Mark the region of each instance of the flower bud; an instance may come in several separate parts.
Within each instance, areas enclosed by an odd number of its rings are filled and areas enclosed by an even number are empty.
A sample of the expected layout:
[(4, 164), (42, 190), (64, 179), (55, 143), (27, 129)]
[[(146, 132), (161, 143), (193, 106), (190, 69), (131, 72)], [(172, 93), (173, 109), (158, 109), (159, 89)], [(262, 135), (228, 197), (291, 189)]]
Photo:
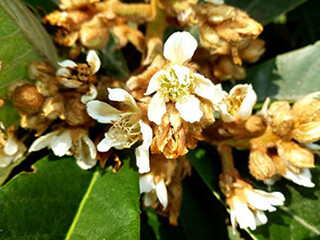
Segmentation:
[(317, 98), (320, 96), (320, 92), (316, 92), (306, 96), (299, 100), (293, 105), (292, 110), (295, 117), (295, 124), (296, 126), (301, 124), (306, 123), (313, 121), (320, 121), (320, 102)]
[(232, 57), (225, 56), (221, 56), (214, 66), (214, 76), (220, 80), (221, 81), (232, 79), (239, 80), (243, 79), (246, 77), (246, 73), (244, 68), (235, 64), (231, 58)]
[(267, 115), (268, 113), (268, 120), (267, 118), (268, 125), (270, 125), (274, 133), (279, 136), (283, 138), (289, 139), (291, 136), (291, 132), (293, 128), (294, 122), (293, 114), (292, 113), (291, 108), (288, 102), (283, 101), (280, 101), (272, 103), (268, 110)]
[(36, 113), (40, 111), (43, 105), (44, 101), (44, 97), (40, 94), (35, 85), (29, 84), (28, 83), (17, 87), (14, 91), (12, 96), (12, 100), (14, 105), (22, 114), (31, 115)]
[(293, 142), (294, 141), (280, 141), (277, 145), (278, 154), (283, 161), (289, 163), (295, 167), (302, 168), (313, 168), (314, 166), (314, 155), (308, 150), (299, 146), (298, 144)]
[(95, 16), (91, 21), (85, 23), (81, 26), (80, 35), (80, 40), (83, 46), (84, 46), (90, 49), (99, 49), (103, 48), (107, 44), (109, 37), (109, 30), (107, 26), (107, 23), (105, 19), (99, 16)]
[(259, 60), (260, 56), (265, 52), (265, 41), (261, 39), (255, 39), (251, 41), (250, 41), (249, 45), (245, 48), (240, 51), (239, 54), (242, 60), (243, 60), (249, 63), (253, 63)]
[(268, 155), (265, 150), (256, 149), (252, 149), (250, 152), (249, 163), (249, 168), (250, 172), (256, 179), (261, 180), (267, 180), (271, 178), (272, 176), (276, 174), (276, 169), (275, 165), (273, 161)]
[(81, 125), (88, 123), (90, 119), (86, 110), (86, 105), (84, 104), (80, 101), (81, 95), (77, 93), (73, 92), (68, 92), (70, 93), (66, 93), (63, 95), (65, 104), (65, 115), (66, 121), (70, 126), (74, 126)]
[(292, 133), (293, 138), (299, 142), (304, 143), (311, 143), (319, 140), (320, 138), (320, 121), (316, 121), (318, 122), (311, 122), (300, 125), (295, 128)]

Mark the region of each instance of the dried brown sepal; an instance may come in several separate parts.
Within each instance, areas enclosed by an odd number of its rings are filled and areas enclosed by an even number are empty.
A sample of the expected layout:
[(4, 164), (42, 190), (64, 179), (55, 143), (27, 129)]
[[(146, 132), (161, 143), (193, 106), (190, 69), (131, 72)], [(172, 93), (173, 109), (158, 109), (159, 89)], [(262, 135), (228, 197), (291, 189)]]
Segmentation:
[(239, 55), (242, 60), (249, 63), (253, 63), (259, 60), (259, 59), (265, 51), (265, 41), (261, 39), (252, 39), (248, 44), (248, 46), (246, 46), (239, 50)]
[(245, 78), (246, 77), (246, 73), (244, 68), (235, 64), (230, 56), (220, 56), (218, 60), (215, 63), (213, 69), (214, 76), (220, 80), (220, 81), (224, 81), (232, 79), (233, 80), (241, 80)]
[(61, 94), (56, 94), (56, 95), (51, 97), (47, 97), (44, 102), (43, 106), (41, 110), (41, 115), (45, 118), (52, 121), (58, 118), (63, 119), (64, 119), (64, 114), (65, 110), (64, 105), (64, 100)]
[(170, 16), (175, 18), (181, 26), (188, 25), (193, 25), (197, 23), (198, 21), (196, 17), (195, 8), (195, 7), (198, 2), (198, 0), (165, 0), (164, 2), (166, 13)]

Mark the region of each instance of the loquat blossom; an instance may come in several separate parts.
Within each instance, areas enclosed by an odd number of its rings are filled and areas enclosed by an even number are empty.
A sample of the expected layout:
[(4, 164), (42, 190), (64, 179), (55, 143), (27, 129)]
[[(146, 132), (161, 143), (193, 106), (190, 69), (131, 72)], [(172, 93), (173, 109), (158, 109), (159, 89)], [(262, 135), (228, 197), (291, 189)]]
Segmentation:
[(153, 173), (149, 173), (147, 174), (141, 175), (139, 181), (140, 190), (140, 194), (145, 193), (144, 204), (148, 207), (154, 204), (157, 198), (165, 210), (167, 208), (168, 204), (168, 196), (167, 189), (165, 183), (163, 179), (158, 182), (159, 183), (155, 183)]
[(4, 127), (0, 121), (0, 126), (2, 131), (0, 131), (0, 168), (3, 168), (18, 160), (22, 157), (26, 150), (26, 148), (24, 144), (15, 137), (13, 133), (9, 131), (6, 133), (4, 133)]
[(245, 121), (251, 116), (253, 107), (257, 100), (257, 95), (253, 89), (251, 84), (240, 84), (233, 87), (223, 101), (219, 106), (220, 114), (222, 121), (227, 123), (232, 122), (239, 120)]
[(236, 177), (233, 177), (227, 174), (220, 175), (220, 185), (224, 194), (225, 194), (227, 203), (230, 208), (230, 216), (232, 225), (235, 230), (238, 223), (240, 228), (250, 228), (251, 230), (255, 230), (257, 226), (265, 224), (267, 222), (267, 218), (264, 212), (265, 211), (273, 212), (277, 209), (273, 206), (283, 206), (285, 199), (282, 193), (278, 192), (273, 192), (269, 193), (261, 190), (254, 189), (251, 185), (240, 179)]
[(97, 95), (97, 90), (93, 84), (96, 80), (95, 74), (99, 69), (101, 65), (100, 59), (94, 50), (89, 50), (86, 60), (88, 64), (78, 64), (70, 60), (65, 60), (58, 63), (60, 67), (57, 71), (56, 74), (58, 80), (64, 87), (69, 88), (79, 88), (85, 85), (88, 85), (88, 89), (85, 95), (82, 96), (81, 100), (85, 105), (89, 101), (94, 99)]
[(186, 121), (191, 123), (199, 121), (203, 115), (203, 113), (200, 108), (200, 101), (198, 97), (201, 97), (210, 100), (215, 107), (222, 99), (222, 90), (221, 85), (215, 86), (211, 81), (200, 74), (192, 72), (190, 68), (184, 65), (186, 62), (191, 59), (198, 45), (196, 40), (189, 32), (176, 32), (168, 38), (164, 45), (164, 57), (171, 63), (163, 70), (161, 70), (154, 74), (151, 78), (145, 95), (150, 95), (154, 93), (150, 102), (148, 109), (148, 119), (160, 126), (162, 118), (166, 111), (166, 103), (172, 100), (175, 104), (175, 107), (179, 112), (182, 118)]
[(105, 123), (112, 124), (109, 130), (105, 133), (104, 137), (97, 146), (98, 151), (103, 152), (107, 152), (111, 148), (122, 149), (129, 148), (138, 141), (143, 140), (143, 142), (135, 151), (137, 164), (140, 173), (145, 173), (150, 171), (149, 156), (149, 150), (152, 140), (152, 130), (149, 125), (140, 119), (140, 111), (133, 97), (129, 93), (122, 89), (118, 88), (112, 89), (108, 87), (109, 95), (109, 99), (113, 101), (123, 102), (128, 108), (127, 110), (121, 111), (104, 102), (96, 100), (90, 101), (87, 104), (87, 112), (91, 117), (101, 123)]
[(85, 170), (91, 168), (96, 165), (96, 149), (94, 143), (90, 139), (84, 129), (64, 129), (56, 130), (40, 137), (33, 142), (28, 151), (31, 152), (38, 151), (45, 148), (51, 149), (56, 156), (61, 157), (67, 155), (72, 155), (76, 158), (78, 166)]

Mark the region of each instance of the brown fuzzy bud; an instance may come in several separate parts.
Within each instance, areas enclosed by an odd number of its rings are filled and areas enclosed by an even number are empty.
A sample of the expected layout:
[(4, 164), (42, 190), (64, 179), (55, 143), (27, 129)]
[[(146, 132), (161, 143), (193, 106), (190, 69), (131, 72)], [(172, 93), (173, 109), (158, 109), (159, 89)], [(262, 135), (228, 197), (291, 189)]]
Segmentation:
[(267, 180), (271, 178), (275, 173), (276, 175), (276, 168), (274, 163), (270, 157), (267, 154), (265, 150), (256, 149), (252, 149), (250, 152), (249, 163), (249, 168), (250, 172), (256, 179), (261, 180)]
[(319, 140), (320, 138), (320, 121), (315, 121), (317, 122), (311, 122), (302, 124), (298, 126), (293, 130), (292, 134), (293, 138), (299, 142), (304, 143), (311, 143)]
[(44, 101), (44, 97), (40, 94), (35, 85), (31, 84), (24, 84), (22, 85), (17, 87), (14, 91), (12, 96), (12, 100), (14, 105), (22, 114), (31, 115), (36, 113), (40, 111), (43, 105)]
[(86, 23), (81, 26), (80, 35), (80, 40), (83, 46), (84, 46), (91, 49), (99, 49), (103, 48), (107, 44), (109, 37), (109, 30), (108, 28), (106, 19), (103, 18), (99, 16), (96, 16), (90, 21)]
[(274, 133), (279, 136), (283, 138), (289, 139), (291, 136), (291, 132), (293, 128), (294, 124), (294, 120), (291, 108), (288, 102), (283, 101), (280, 101), (272, 103), (268, 110), (268, 120), (267, 118), (268, 125), (270, 125)]
[(90, 119), (87, 113), (86, 109), (86, 105), (84, 104), (80, 101), (81, 95), (77, 93), (73, 92), (68, 92), (63, 95), (65, 103), (65, 120), (70, 126), (74, 126), (81, 125), (88, 123)]
[(298, 144), (291, 141), (280, 141), (277, 145), (278, 154), (283, 161), (289, 163), (295, 167), (302, 168), (313, 168), (314, 166), (314, 157), (313, 153), (306, 149), (301, 147)]
[(249, 63), (253, 63), (259, 60), (260, 56), (265, 52), (265, 41), (261, 39), (255, 39), (251, 41), (250, 41), (249, 45), (245, 48), (241, 50), (240, 50), (239, 54), (241, 59)]
[(320, 94), (320, 92), (316, 92), (306, 96), (299, 100), (293, 105), (292, 110), (295, 117), (295, 124), (296, 126), (301, 124), (310, 122), (315, 121), (320, 121), (320, 101), (316, 98), (319, 98)]
[(225, 56), (221, 56), (217, 62), (214, 66), (214, 76), (220, 80), (221, 81), (232, 79), (239, 80), (244, 79), (246, 76), (245, 69), (242, 67), (235, 64), (234, 63), (231, 57)]

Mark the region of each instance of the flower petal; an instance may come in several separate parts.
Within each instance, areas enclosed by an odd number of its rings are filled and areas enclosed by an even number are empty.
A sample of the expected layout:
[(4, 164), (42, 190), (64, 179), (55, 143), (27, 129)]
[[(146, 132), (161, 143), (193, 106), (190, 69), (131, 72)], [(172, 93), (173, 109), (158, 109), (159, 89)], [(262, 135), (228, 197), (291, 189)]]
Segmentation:
[(200, 120), (203, 115), (203, 113), (200, 108), (200, 102), (194, 95), (191, 95), (187, 96), (178, 100), (175, 105), (181, 116), (184, 120), (189, 122), (192, 123)]
[(89, 87), (89, 91), (88, 91), (81, 97), (81, 101), (83, 104), (87, 104), (90, 101), (96, 98), (98, 94), (96, 87), (92, 84), (90, 84)]
[(84, 135), (79, 145), (81, 146), (78, 150), (74, 155), (77, 161), (78, 166), (85, 170), (89, 169), (95, 166), (97, 161), (95, 158), (96, 158), (96, 151), (95, 147), (93, 143), (89, 138), (88, 136)]
[(108, 88), (109, 95), (108, 96), (110, 100), (114, 101), (123, 102), (129, 106), (133, 109), (138, 109), (138, 107), (135, 100), (134, 99), (131, 94), (130, 94), (126, 91), (120, 88), (113, 88), (115, 89)]
[(306, 168), (302, 169), (301, 173), (299, 174), (295, 173), (291, 171), (287, 168), (286, 170), (286, 174), (282, 175), (286, 178), (290, 180), (299, 185), (306, 187), (312, 188), (316, 185), (311, 181), (312, 176), (310, 170)]
[(149, 95), (155, 92), (156, 91), (160, 88), (160, 80), (163, 78), (169, 78), (169, 73), (166, 71), (163, 70), (156, 72), (151, 78), (149, 82), (147, 90), (144, 94), (145, 95)]
[[(241, 119), (246, 120), (251, 116), (253, 107), (255, 104), (257, 100), (257, 96), (254, 90), (253, 89), (251, 84), (245, 84), (243, 85), (237, 85), (240, 87), (236, 89), (242, 88), (241, 89), (241, 91), (246, 91), (246, 95), (245, 98), (244, 98), (239, 110), (237, 116), (239, 116)], [(236, 88), (237, 86), (233, 87)], [(231, 89), (230, 94), (232, 91)]]
[(168, 197), (167, 190), (164, 180), (160, 180), (156, 185), (155, 187), (157, 196), (164, 209), (166, 209), (166, 208), (168, 204)]
[(77, 65), (74, 61), (70, 60), (65, 60), (61, 62), (58, 62), (58, 65), (63, 68), (68, 68), (66, 67), (72, 68), (77, 67)]
[(50, 146), (52, 150), (56, 156), (61, 157), (67, 154), (72, 145), (72, 141), (71, 137), (70, 130), (64, 130), (60, 135), (56, 135), (50, 142)]
[(224, 0), (205, 0), (206, 2), (211, 3), (216, 5), (220, 5), (224, 4)]
[(90, 116), (94, 119), (101, 123), (111, 123), (112, 121), (116, 121), (119, 117), (120, 111), (114, 108), (108, 104), (107, 103), (96, 100), (94, 100), (87, 103), (87, 111), (89, 115)]
[(114, 138), (110, 138), (108, 134), (105, 134), (105, 138), (104, 138), (99, 142), (97, 146), (97, 150), (100, 152), (106, 152), (110, 150), (110, 148), (114, 147), (117, 143), (117, 142)]
[(152, 141), (152, 130), (150, 126), (145, 123), (141, 120), (139, 120), (140, 128), (140, 132), (141, 130), (143, 140), (143, 144), (137, 148), (136, 148), (135, 152), (136, 156), (136, 162), (137, 166), (139, 169), (139, 173), (146, 173), (150, 171), (149, 153), (149, 149)]
[(175, 74), (177, 78), (179, 83), (183, 85), (186, 85), (190, 83), (190, 72), (189, 68), (188, 68), (184, 66), (177, 65), (173, 65), (172, 67), (171, 65), (171, 69), (173, 69), (174, 73)]
[(148, 119), (160, 126), (163, 115), (166, 113), (166, 100), (158, 91), (152, 98), (149, 104), (148, 111)]
[(249, 190), (247, 193), (247, 200), (250, 205), (259, 210), (265, 211), (267, 210), (271, 212), (276, 210), (277, 209), (273, 206), (282, 206), (284, 203), (285, 198), (284, 197), (280, 192), (269, 193), (259, 190), (252, 190), (254, 191)]
[(13, 156), (9, 155), (7, 155), (2, 151), (0, 149), (0, 168), (2, 168), (6, 167), (11, 164), (12, 160), (13, 160)]
[(222, 120), (222, 121), (227, 123), (235, 121), (235, 117), (233, 116), (229, 113), (227, 108), (228, 108), (227, 104), (223, 103), (221, 105), (220, 103), (219, 109), (219, 113), (220, 117)]
[(151, 173), (148, 174), (140, 175), (139, 181), (140, 193), (146, 193), (152, 191), (154, 189), (155, 189), (154, 179), (154, 175)]
[(164, 57), (174, 63), (182, 65), (183, 63), (189, 59), (191, 59), (198, 45), (196, 39), (188, 32), (175, 32), (167, 39), (164, 45)]
[(254, 214), (255, 221), (257, 226), (259, 226), (267, 223), (267, 218), (264, 212), (262, 211), (257, 210)]
[(241, 202), (240, 201), (235, 199), (233, 202), (234, 204), (234, 208), (236, 219), (239, 224), (239, 227), (243, 229), (247, 228), (248, 227), (252, 230), (256, 229), (256, 222), (253, 214), (246, 204)]
[(100, 69), (101, 63), (99, 58), (97, 54), (94, 50), (90, 50), (88, 53), (86, 60), (91, 69), (91, 73), (94, 74)]
[(15, 155), (13, 154), (17, 153), (18, 149), (18, 141), (15, 137), (14, 135), (9, 133), (8, 136), (8, 138), (3, 150), (4, 150), (4, 153), (8, 155)]
[(28, 151), (31, 152), (39, 151), (40, 150), (47, 147), (50, 148), (51, 144), (50, 142), (52, 141), (58, 132), (56, 131), (54, 131), (38, 138), (33, 142)]

